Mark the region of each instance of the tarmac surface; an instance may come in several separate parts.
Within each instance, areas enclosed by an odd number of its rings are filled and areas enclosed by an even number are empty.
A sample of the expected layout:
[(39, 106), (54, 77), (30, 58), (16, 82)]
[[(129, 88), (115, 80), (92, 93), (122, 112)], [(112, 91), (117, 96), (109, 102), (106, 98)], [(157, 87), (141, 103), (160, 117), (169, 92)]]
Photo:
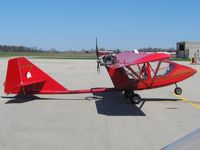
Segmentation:
[[(174, 85), (166, 87), (150, 90), (136, 91), (146, 101), (140, 110), (140, 105), (129, 104), (122, 94), (117, 92), (112, 92), (94, 95), (90, 94), (64, 95), (37, 95), (33, 96), (28, 99), (23, 99), (14, 95), (5, 95), (3, 91), (3, 83), (5, 79), (8, 58), (1, 58), (0, 62), (1, 70), (0, 83), (2, 86), (0, 90), (1, 95), (0, 100), (0, 150), (53, 150), (57, 149), (62, 150), (70, 149), (77, 150), (128, 150), (132, 149), (141, 150), (154, 150), (161, 149), (176, 140), (200, 127), (200, 94), (199, 85), (200, 81), (199, 72), (194, 76), (178, 84), (183, 90), (183, 94), (180, 96), (173, 95)], [(101, 73), (97, 75), (95, 60), (65, 60), (43, 59), (32, 59), (31, 61), (67, 88), (72, 90), (79, 89), (85, 89), (95, 87), (113, 87), (112, 83), (105, 68), (101, 66)], [(190, 65), (189, 62), (178, 62), (195, 68), (200, 72), (200, 65)]]

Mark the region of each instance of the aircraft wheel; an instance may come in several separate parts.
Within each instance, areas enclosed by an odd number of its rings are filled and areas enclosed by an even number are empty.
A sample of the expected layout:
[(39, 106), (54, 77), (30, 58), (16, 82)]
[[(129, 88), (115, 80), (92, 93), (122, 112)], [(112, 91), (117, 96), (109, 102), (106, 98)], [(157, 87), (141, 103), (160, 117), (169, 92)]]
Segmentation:
[(131, 99), (132, 99), (133, 104), (139, 104), (141, 102), (141, 98), (139, 94), (134, 94)]
[(176, 87), (174, 90), (174, 93), (177, 95), (181, 95), (182, 93), (182, 89), (180, 87)]

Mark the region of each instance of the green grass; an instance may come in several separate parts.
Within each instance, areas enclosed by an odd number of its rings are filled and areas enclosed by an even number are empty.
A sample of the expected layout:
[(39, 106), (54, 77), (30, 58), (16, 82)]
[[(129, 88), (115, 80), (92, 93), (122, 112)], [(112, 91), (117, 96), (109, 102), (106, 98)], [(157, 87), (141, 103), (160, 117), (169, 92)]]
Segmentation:
[(6, 57), (19, 56), (34, 56), (39, 54), (37, 53), (23, 52), (0, 52), (0, 57)]
[(69, 53), (61, 52), (0, 52), (0, 57), (18, 57), (22, 56), (35, 58), (42, 59), (96, 59), (95, 53), (91, 53), (77, 52), (67, 52)]
[(191, 59), (187, 58), (172, 58), (169, 60), (174, 61), (191, 61)]
[[(62, 52), (0, 52), (0, 57), (18, 57), (22, 56), (29, 57), (37, 59), (96, 59), (96, 57), (95, 53), (91, 53), (77, 52), (66, 52), (68, 53)], [(190, 59), (176, 58), (172, 58), (169, 60), (174, 61), (191, 61)]]

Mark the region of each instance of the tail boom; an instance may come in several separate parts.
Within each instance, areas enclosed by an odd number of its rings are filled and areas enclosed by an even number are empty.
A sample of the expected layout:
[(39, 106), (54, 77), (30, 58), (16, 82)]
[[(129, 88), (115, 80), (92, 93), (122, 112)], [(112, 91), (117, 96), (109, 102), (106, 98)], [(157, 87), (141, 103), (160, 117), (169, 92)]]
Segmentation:
[(93, 89), (89, 89), (77, 90), (68, 90), (70, 91), (66, 94), (77, 94), (92, 93), (98, 93), (107, 92), (116, 91), (116, 89), (114, 88), (91, 88)]

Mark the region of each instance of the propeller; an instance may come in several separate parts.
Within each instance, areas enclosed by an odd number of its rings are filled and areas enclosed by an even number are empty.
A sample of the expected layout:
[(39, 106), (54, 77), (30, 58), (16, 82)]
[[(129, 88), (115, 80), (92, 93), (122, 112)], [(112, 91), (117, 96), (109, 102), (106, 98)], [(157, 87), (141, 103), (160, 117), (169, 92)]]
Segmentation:
[(98, 49), (97, 36), (96, 39), (96, 51), (97, 65), (97, 73), (100, 73), (100, 68), (99, 55)]

